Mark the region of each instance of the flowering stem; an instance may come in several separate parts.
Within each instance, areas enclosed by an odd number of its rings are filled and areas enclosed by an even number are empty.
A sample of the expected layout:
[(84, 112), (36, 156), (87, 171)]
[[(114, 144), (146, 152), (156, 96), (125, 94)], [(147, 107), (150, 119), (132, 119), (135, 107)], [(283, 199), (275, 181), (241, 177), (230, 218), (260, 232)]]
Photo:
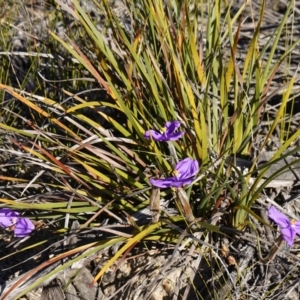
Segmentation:
[(178, 157), (173, 143), (171, 142), (173, 141), (169, 141), (167, 142), (171, 158), (171, 163), (174, 169), (175, 169), (178, 162)]
[(160, 188), (152, 187), (150, 198), (149, 208), (152, 215), (152, 221), (153, 223), (157, 223), (159, 221), (160, 213)]
[(186, 193), (182, 188), (178, 188), (177, 190), (176, 188), (176, 194), (178, 202), (179, 210), (183, 215), (186, 219), (189, 224), (193, 223), (195, 220), (195, 218), (191, 209), (188, 197)]
[(260, 244), (259, 240), (257, 241), (258, 247), (258, 253), (259, 259), (261, 263), (266, 264), (273, 260), (276, 256), (279, 249), (283, 241), (283, 237), (281, 233), (275, 240), (270, 250), (268, 255), (264, 258), (262, 257), (261, 252)]

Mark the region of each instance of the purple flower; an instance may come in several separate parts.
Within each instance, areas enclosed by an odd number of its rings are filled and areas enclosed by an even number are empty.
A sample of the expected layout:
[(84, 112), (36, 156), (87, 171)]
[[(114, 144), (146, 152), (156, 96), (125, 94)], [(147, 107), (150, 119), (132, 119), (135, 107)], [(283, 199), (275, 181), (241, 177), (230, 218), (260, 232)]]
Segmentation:
[(194, 179), (196, 174), (198, 173), (199, 169), (198, 161), (194, 160), (190, 158), (185, 158), (185, 159), (179, 162), (178, 163), (174, 172), (175, 176), (163, 179), (150, 179), (150, 183), (154, 186), (160, 188), (176, 187), (178, 188), (191, 183)]
[(0, 209), (0, 226), (6, 228), (12, 227), (14, 231), (15, 236), (18, 237), (24, 237), (28, 235), (32, 232), (35, 227), (33, 223), (27, 218), (23, 218), (19, 216), (20, 214), (8, 208), (2, 208), (4, 209)]
[(280, 230), (284, 240), (285, 240), (290, 247), (293, 245), (296, 234), (300, 235), (300, 221), (295, 221), (294, 219), (290, 220), (289, 219), (289, 218), (280, 212), (273, 206), (271, 206), (268, 211), (268, 214), (271, 219), (282, 229)]
[(177, 121), (173, 121), (171, 122), (167, 122), (165, 126), (162, 130), (162, 132), (157, 132), (156, 130), (152, 130), (152, 129), (145, 132), (144, 137), (148, 139), (152, 137), (154, 140), (159, 141), (174, 141), (180, 138), (184, 135), (184, 132), (179, 132), (181, 131), (175, 132), (179, 127), (181, 122)]

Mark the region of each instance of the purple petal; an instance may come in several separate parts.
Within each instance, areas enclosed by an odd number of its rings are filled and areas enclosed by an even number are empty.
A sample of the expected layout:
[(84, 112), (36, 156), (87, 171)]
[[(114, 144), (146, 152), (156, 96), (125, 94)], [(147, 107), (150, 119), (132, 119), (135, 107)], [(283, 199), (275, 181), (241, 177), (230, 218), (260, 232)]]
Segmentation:
[(150, 179), (150, 182), (153, 186), (161, 188), (165, 188), (174, 187), (178, 188), (183, 186), (184, 185), (190, 184), (193, 180), (193, 178), (183, 179), (185, 180), (179, 180), (175, 177), (168, 177), (170, 178), (162, 179)]
[(169, 137), (168, 140), (175, 141), (182, 137), (183, 136), (185, 132), (177, 132), (172, 134), (171, 134), (167, 137)]
[(295, 224), (292, 225), (292, 227), (296, 233), (300, 236), (300, 222), (298, 221), (296, 221)]
[(190, 178), (178, 180), (174, 181), (173, 186), (174, 187), (182, 187), (183, 185), (187, 185), (193, 182), (194, 178), (195, 177), (190, 177)]
[(177, 163), (179, 164), (176, 165), (176, 170), (179, 174), (173, 177), (171, 177), (163, 179), (150, 179), (150, 183), (154, 186), (160, 188), (177, 187), (181, 187), (184, 185), (190, 184), (194, 179), (194, 175), (198, 173), (199, 169), (199, 166), (197, 161), (190, 158), (187, 158)]
[(283, 229), (281, 229), (281, 233), (283, 237), (283, 239), (287, 242), (288, 246), (292, 247), (292, 245), (293, 245), (296, 234), (296, 233), (291, 226)]
[(166, 134), (167, 136), (173, 133), (174, 133), (174, 131), (180, 127), (181, 123), (178, 121), (174, 121), (170, 122), (166, 122), (165, 128), (166, 130)]
[(4, 209), (0, 209), (0, 226), (5, 228), (11, 226), (17, 222), (19, 218), (19, 213), (12, 210), (8, 208), (2, 208)]
[(151, 137), (155, 140), (159, 141), (163, 141), (165, 138), (166, 137), (162, 134), (154, 130), (149, 130), (145, 132), (144, 136), (146, 139), (150, 139)]
[(151, 179), (149, 180), (152, 185), (159, 188), (168, 188), (172, 186), (173, 186), (174, 181), (175, 181), (174, 177), (168, 177), (170, 178), (162, 179)]
[(170, 140), (174, 141), (180, 138), (184, 135), (184, 132), (174, 132), (180, 127), (181, 123), (178, 121), (173, 121), (171, 122), (167, 122), (165, 126), (166, 132), (165, 131), (165, 136)]
[(166, 122), (165, 129), (164, 127), (164, 132), (162, 133), (152, 129), (145, 132), (144, 137), (147, 139), (152, 138), (157, 141), (167, 141), (171, 140), (174, 141), (182, 137), (184, 133), (185, 132), (175, 132), (178, 128), (180, 126), (180, 122), (178, 121), (173, 121), (171, 122)]
[(28, 235), (33, 231), (35, 227), (31, 220), (30, 220), (26, 218), (20, 218), (15, 227), (14, 232), (15, 236), (18, 237), (24, 237)]
[(274, 206), (271, 206), (268, 211), (268, 216), (278, 225), (282, 228), (286, 228), (291, 226), (291, 224), (289, 218), (282, 213), (277, 210)]
[(198, 173), (199, 171), (199, 166), (198, 161), (194, 160), (190, 158), (185, 158), (185, 159), (181, 161), (176, 165), (176, 169), (178, 172), (179, 173), (177, 177), (178, 180), (183, 180), (192, 177)]

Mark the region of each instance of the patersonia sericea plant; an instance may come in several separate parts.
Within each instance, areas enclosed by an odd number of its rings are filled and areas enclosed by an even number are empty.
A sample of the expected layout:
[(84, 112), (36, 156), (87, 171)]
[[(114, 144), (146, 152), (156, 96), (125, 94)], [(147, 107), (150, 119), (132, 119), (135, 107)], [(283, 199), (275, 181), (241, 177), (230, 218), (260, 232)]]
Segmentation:
[(277, 210), (274, 206), (271, 206), (268, 211), (268, 216), (280, 227), (280, 231), (284, 240), (286, 241), (289, 247), (292, 247), (296, 234), (300, 236), (300, 221), (296, 221), (293, 219), (291, 220), (286, 216), (282, 213)]
[[(199, 166), (198, 161), (187, 157), (177, 163), (175, 167), (174, 176), (163, 179), (150, 179), (150, 183), (152, 184), (152, 190), (150, 200), (150, 209), (152, 212), (153, 218), (153, 222), (157, 222), (159, 218), (159, 202), (160, 200), (159, 194), (159, 190), (156, 189), (174, 187), (176, 188), (176, 194), (178, 201), (178, 205), (181, 212), (185, 215), (186, 219), (190, 224), (194, 223), (195, 219), (189, 203), (189, 200), (186, 193), (182, 188), (185, 185), (187, 185), (193, 182), (197, 173), (199, 172)], [(175, 141), (183, 136), (184, 132), (176, 131), (180, 125), (180, 121), (173, 121), (171, 122), (167, 122), (161, 133), (156, 131), (152, 129), (147, 131), (144, 136), (146, 138), (152, 138), (156, 141), (162, 142), (167, 140), (170, 150), (170, 154), (176, 158), (172, 164), (173, 166), (177, 160), (177, 156), (175, 150), (175, 148), (170, 141)]]
[(0, 209), (0, 226), (4, 228), (13, 228), (14, 234), (17, 237), (23, 237), (27, 236), (33, 231), (35, 227), (31, 220), (27, 218), (20, 217), (20, 214), (8, 208), (2, 208), (4, 209)]
[(174, 172), (174, 176), (172, 177), (167, 178), (163, 179), (150, 179), (150, 183), (154, 186), (160, 188), (165, 188), (174, 187), (178, 188), (191, 183), (195, 178), (195, 175), (199, 172), (199, 168), (198, 161), (190, 158), (185, 158), (177, 164)]
[(158, 132), (158, 131), (152, 129), (145, 132), (144, 137), (148, 139), (152, 137), (155, 141), (173, 141), (177, 140), (183, 136), (184, 134), (184, 132), (180, 131), (176, 131), (179, 127), (181, 123), (178, 121), (174, 121), (170, 122), (168, 121), (165, 126), (162, 130), (162, 132)]

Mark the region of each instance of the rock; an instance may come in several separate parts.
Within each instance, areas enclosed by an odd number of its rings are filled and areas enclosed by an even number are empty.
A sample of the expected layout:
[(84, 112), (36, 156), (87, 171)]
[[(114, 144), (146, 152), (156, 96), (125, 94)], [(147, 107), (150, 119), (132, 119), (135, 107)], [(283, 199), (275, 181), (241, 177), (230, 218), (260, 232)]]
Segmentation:
[[(300, 179), (300, 162), (295, 162), (300, 158), (292, 155), (291, 155), (286, 157), (279, 160), (267, 167), (267, 170), (265, 174), (264, 173), (264, 178), (269, 178), (275, 174), (277, 172), (282, 169), (278, 175), (277, 174), (275, 179), (280, 180), (284, 180), (299, 181)], [(265, 164), (269, 163), (274, 156), (276, 152), (274, 151), (269, 151), (271, 152), (264, 151), (259, 155), (258, 164), (260, 168)], [(290, 150), (287, 151), (291, 151), (291, 148)]]

